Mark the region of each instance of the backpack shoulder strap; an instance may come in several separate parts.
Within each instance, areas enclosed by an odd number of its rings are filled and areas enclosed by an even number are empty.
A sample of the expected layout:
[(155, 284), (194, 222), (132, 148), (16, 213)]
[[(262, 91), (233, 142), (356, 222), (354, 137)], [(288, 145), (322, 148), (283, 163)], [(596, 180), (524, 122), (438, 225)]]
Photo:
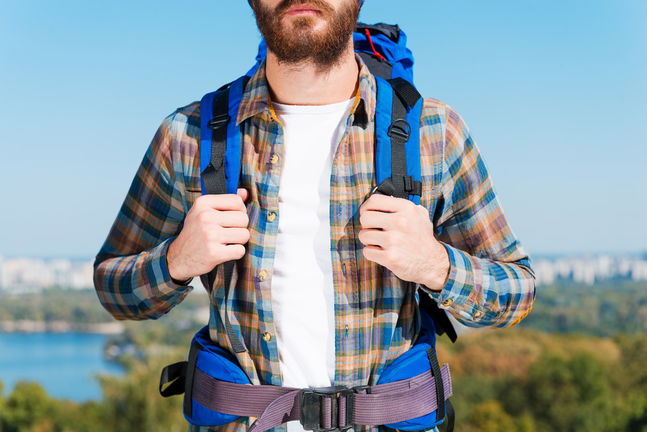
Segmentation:
[[(384, 79), (376, 75), (377, 89), (377, 99), (375, 123), (376, 146), (375, 151), (376, 179), (377, 185), (374, 191), (410, 200), (416, 204), (420, 204), (422, 189), (420, 151), (420, 122), (423, 100), (420, 94), (410, 82), (402, 78)], [(425, 322), (425, 326), (432, 328), (440, 335), (446, 333), (452, 342), (456, 342), (457, 334), (445, 311), (438, 308), (437, 303), (426, 296), (421, 296), (421, 313), (434, 319), (435, 325), (430, 327), (429, 322)]]
[(376, 140), (375, 155), (377, 191), (397, 197), (411, 200), (416, 204), (420, 204), (420, 198), (422, 190), (420, 160), (420, 146), (419, 133), (422, 98), (413, 85), (401, 78), (396, 78), (388, 80), (376, 76), (377, 88), (377, 99), (375, 119), (375, 132)]
[[(203, 194), (236, 194), (240, 180), (242, 156), (242, 143), (240, 129), (235, 122), (245, 86), (250, 78), (246, 75), (212, 92), (207, 94), (201, 99), (200, 108), (200, 123), (201, 127), (200, 148), (200, 162), (201, 184)], [(227, 310), (228, 294), (234, 268), (236, 261), (229, 261), (222, 264), (224, 275), (224, 323), (232, 349), (236, 352), (245, 352), (246, 348), (232, 327)], [(215, 281), (218, 265), (208, 273), (202, 276), (203, 283), (210, 289)]]
[(235, 122), (244, 89), (250, 77), (246, 75), (212, 92), (207, 94), (201, 99), (200, 108), (200, 123), (201, 127), (200, 150), (200, 166), (202, 193), (209, 194), (236, 193), (239, 183), (242, 153), (240, 129), (236, 126)]

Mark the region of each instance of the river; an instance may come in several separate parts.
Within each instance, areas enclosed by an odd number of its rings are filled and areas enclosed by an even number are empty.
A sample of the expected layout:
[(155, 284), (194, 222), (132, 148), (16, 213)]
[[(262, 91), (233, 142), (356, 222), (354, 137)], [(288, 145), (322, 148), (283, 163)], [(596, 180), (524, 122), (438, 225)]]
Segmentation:
[(100, 373), (118, 375), (123, 372), (120, 366), (103, 359), (103, 346), (108, 336), (102, 334), (84, 333), (0, 333), (0, 379), (4, 384), (4, 395), (7, 396), (18, 380), (27, 380), (39, 382), (47, 391), (50, 396), (69, 399), (79, 402), (89, 400), (99, 400), (101, 396), (101, 389), (94, 375)]

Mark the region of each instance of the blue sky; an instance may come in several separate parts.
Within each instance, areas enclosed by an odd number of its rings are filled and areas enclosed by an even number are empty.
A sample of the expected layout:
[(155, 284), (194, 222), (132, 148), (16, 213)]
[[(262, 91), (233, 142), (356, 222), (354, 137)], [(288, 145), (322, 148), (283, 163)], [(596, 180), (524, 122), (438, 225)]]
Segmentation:
[[(406, 31), (416, 59), (416, 82), (422, 93), (452, 105), (464, 117), (476, 140), (512, 228), (531, 254), (564, 253), (630, 252), (647, 250), (647, 38), (647, 2), (642, 0), (448, 1), (426, 0), (366, 0), (362, 21), (398, 23)], [(0, 255), (93, 257), (103, 242), (153, 134), (166, 114), (241, 74), (252, 64), (259, 36), (246, 1), (224, 0), (180, 2), (127, 1), (95, 2), (64, 0), (59, 2), (3, 0), (0, 18), (0, 171), (3, 189), (0, 217)]]

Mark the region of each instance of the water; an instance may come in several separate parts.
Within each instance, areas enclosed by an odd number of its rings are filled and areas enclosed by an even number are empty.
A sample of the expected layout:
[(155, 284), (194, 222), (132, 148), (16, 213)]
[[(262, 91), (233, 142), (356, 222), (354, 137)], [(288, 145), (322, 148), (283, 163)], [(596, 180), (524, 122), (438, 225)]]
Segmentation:
[(93, 377), (96, 373), (121, 374), (122, 370), (118, 365), (108, 362), (103, 357), (103, 346), (107, 336), (99, 334), (75, 333), (0, 333), (0, 379), (4, 384), (5, 397), (9, 394), (18, 380), (27, 380), (39, 382), (52, 397), (70, 399), (75, 401), (98, 400), (102, 397), (99, 382)]

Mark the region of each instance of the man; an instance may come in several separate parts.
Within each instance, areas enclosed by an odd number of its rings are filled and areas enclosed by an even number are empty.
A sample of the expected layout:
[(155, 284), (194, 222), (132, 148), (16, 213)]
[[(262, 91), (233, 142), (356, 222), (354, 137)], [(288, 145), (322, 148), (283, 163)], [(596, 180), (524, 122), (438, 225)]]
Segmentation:
[[(417, 305), (414, 292), (430, 297), (466, 326), (506, 327), (517, 323), (530, 311), (534, 298), (534, 276), (530, 260), (508, 224), (479, 151), (461, 117), (450, 107), (434, 99), (424, 99), (420, 132), (422, 183), (421, 206), (400, 198), (370, 193), (375, 184), (373, 151), (376, 80), (353, 50), (352, 34), (361, 6), (357, 0), (255, 0), (252, 4), (259, 29), (268, 44), (268, 55), (247, 84), (236, 121), (243, 129), (243, 162), (239, 194), (201, 195), (199, 164), (199, 102), (178, 109), (164, 120), (147, 151), (118, 216), (95, 262), (95, 286), (102, 304), (117, 319), (155, 319), (167, 312), (188, 294), (191, 280), (225, 261), (238, 260), (233, 276), (229, 319), (242, 336), (246, 351), (235, 355), (252, 383), (303, 387), (375, 384), (385, 365), (409, 349), (416, 335), (415, 317)], [(222, 271), (211, 288), (210, 337), (229, 349), (222, 309)], [(244, 431), (250, 424), (249, 419), (242, 418), (217, 430)], [(298, 422), (287, 422), (289, 431), (303, 430)], [(377, 430), (357, 425), (354, 430)], [(285, 432), (285, 424), (274, 429)]]

